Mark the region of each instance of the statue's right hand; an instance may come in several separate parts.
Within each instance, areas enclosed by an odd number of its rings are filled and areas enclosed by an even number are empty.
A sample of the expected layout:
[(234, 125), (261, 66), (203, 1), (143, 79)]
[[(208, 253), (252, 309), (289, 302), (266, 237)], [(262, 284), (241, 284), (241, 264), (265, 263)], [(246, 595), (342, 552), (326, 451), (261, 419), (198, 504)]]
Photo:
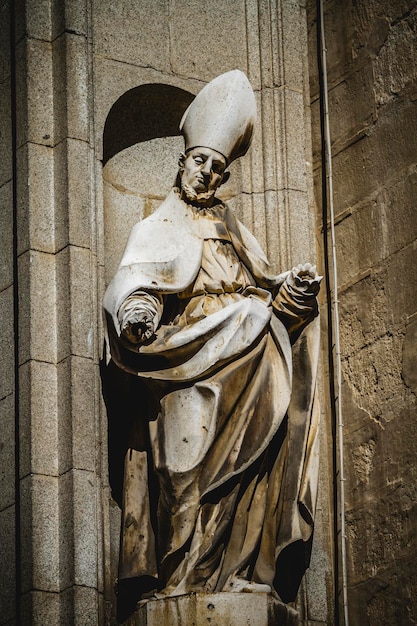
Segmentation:
[(125, 338), (132, 343), (136, 344), (145, 342), (152, 337), (155, 331), (154, 322), (150, 316), (149, 311), (145, 311), (141, 309), (133, 309), (126, 312), (123, 316), (121, 322), (121, 331)]

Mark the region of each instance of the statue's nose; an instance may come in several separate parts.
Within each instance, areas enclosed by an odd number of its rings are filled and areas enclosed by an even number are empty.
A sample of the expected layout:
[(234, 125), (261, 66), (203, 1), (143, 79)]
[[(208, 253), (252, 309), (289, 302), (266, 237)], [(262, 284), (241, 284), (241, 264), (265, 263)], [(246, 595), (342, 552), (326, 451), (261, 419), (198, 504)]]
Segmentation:
[(207, 176), (208, 176), (211, 174), (212, 166), (211, 159), (207, 159), (204, 163), (201, 169), (202, 173)]

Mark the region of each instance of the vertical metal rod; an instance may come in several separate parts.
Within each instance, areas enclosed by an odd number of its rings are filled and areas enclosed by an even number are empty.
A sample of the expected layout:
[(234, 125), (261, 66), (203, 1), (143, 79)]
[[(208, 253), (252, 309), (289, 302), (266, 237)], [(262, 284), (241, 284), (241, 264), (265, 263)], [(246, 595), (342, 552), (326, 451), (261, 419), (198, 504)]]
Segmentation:
[(19, 373), (19, 284), (18, 261), (17, 184), (17, 113), (16, 38), (16, 31), (15, 27), (16, 11), (15, 2), (11, 0), (9, 5), (10, 11), (10, 53), (11, 83), (10, 99), (11, 107), (11, 131), (12, 153), (12, 193), (13, 215), (13, 312), (14, 338), (14, 391), (15, 441), (14, 460), (15, 468), (15, 620), (16, 626), (21, 625), (21, 534), (20, 525), (21, 519), (20, 468), (20, 396)]
[[(331, 297), (334, 346), (329, 347), (335, 352), (333, 361), (335, 370), (334, 403), (337, 419), (337, 434), (339, 470), (338, 492), (339, 496), (340, 540), (340, 557), (342, 584), (342, 597), (344, 626), (349, 626), (347, 582), (345, 511), (344, 441), (342, 407), (341, 386), (342, 376), (339, 326), (338, 285), (336, 250), (334, 218), (333, 187), (331, 143), (329, 115), (327, 71), (327, 51), (325, 41), (323, 0), (318, 0), (319, 13), (318, 18), (319, 22), (318, 27), (320, 46), (320, 50), (322, 90), (323, 122), (326, 174), (327, 182), (327, 199), (329, 211), (332, 271), (332, 288), (330, 289)], [(325, 236), (327, 238), (327, 222), (323, 224)]]

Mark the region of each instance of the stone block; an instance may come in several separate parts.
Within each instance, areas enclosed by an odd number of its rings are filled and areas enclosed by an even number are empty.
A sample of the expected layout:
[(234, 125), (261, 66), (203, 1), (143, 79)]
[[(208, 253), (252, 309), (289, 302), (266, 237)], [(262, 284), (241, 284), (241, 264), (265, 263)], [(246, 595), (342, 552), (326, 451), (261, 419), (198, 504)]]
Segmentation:
[(32, 626), (45, 626), (51, 624), (61, 624), (60, 602), (60, 598), (59, 594), (40, 590), (36, 590), (28, 592), (22, 596), (21, 603), (21, 619), (23, 624), (29, 624)]
[(305, 107), (303, 94), (288, 89), (284, 89), (281, 96), (281, 109), (276, 107), (278, 117), (282, 115), (282, 120), (280, 124), (280, 130), (285, 138), (285, 151), (279, 156), (285, 159), (285, 169), (286, 175), (284, 179), (284, 186), (294, 190), (307, 191), (307, 183), (305, 163), (306, 162), (305, 141), (305, 132), (306, 132), (304, 120), (305, 114)]
[(0, 84), (10, 77), (11, 72), (10, 61), (10, 30), (8, 26), (10, 22), (10, 2), (4, 2), (1, 8), (1, 23), (6, 26), (0, 29)]
[(16, 582), (15, 573), (15, 550), (16, 546), (15, 541), (15, 506), (10, 506), (0, 512), (0, 538), (2, 554), (0, 561), (0, 602), (1, 610), (0, 623), (5, 624), (11, 622), (15, 616), (15, 599), (16, 591), (15, 586)]
[(308, 262), (312, 263), (316, 263), (316, 247), (314, 215), (310, 210), (307, 194), (301, 191), (290, 189), (286, 194), (289, 218), (288, 231), (290, 240), (289, 244), (290, 256), (289, 262), (287, 266), (289, 268), (299, 264)]
[(57, 393), (58, 389), (57, 378), (57, 367), (53, 364), (34, 361), (28, 361), (19, 368), (20, 401), (20, 473), (22, 477), (32, 473), (42, 474), (54, 476), (58, 475), (58, 457), (59, 453), (58, 436), (58, 428)]
[[(239, 69), (247, 73), (247, 59), (245, 9), (245, 4), (243, 0), (237, 0), (232, 3), (225, 3), (220, 0), (215, 0), (202, 6), (198, 0), (175, 0), (170, 7), (171, 62), (173, 72), (183, 75), (208, 81), (222, 73), (232, 69)], [(198, 44), (204, 40), (207, 44), (202, 46)], [(210, 33), (209, 44), (207, 38), (208, 31)]]
[(96, 589), (83, 586), (74, 586), (73, 590), (74, 604), (74, 620), (72, 624), (75, 626), (95, 626), (99, 623), (105, 623), (99, 619), (99, 595)]
[[(46, 592), (58, 592), (60, 587), (59, 574), (59, 546), (60, 542), (59, 531), (60, 530), (58, 481), (57, 477), (38, 475), (29, 475), (21, 480), (21, 518), (22, 594), (34, 588)], [(42, 622), (45, 623), (60, 623), (58, 622)]]
[(72, 422), (71, 413), (72, 409), (71, 402), (71, 357), (69, 356), (57, 364), (57, 397), (58, 419), (58, 451), (58, 472), (60, 476), (69, 470), (72, 466)]
[(342, 286), (364, 270), (376, 266), (385, 255), (384, 245), (386, 222), (381, 205), (370, 201), (353, 214), (348, 216), (335, 225), (335, 230), (337, 245), (337, 257), (339, 282)]
[[(136, 0), (120, 5), (107, 0), (95, 4), (93, 29), (95, 38), (95, 52), (102, 56), (141, 66), (150, 66), (159, 70), (169, 70), (170, 66), (169, 43), (169, 17), (172, 13), (169, 9), (167, 0), (156, 0), (151, 3)], [(132, 45), (132, 42), (140, 41), (140, 45)]]
[(2, 366), (2, 374), (0, 380), (0, 398), (4, 398), (12, 393), (14, 389), (14, 379), (15, 375), (14, 370), (14, 312), (13, 303), (14, 299), (13, 288), (12, 286), (0, 292), (0, 318), (2, 321), (2, 331), (0, 334), (0, 350)]
[(96, 450), (97, 442), (96, 427), (95, 400), (97, 391), (95, 387), (97, 372), (96, 366), (92, 360), (75, 356), (71, 358), (71, 402), (73, 463), (73, 467), (94, 472), (96, 467)]
[[(397, 594), (403, 588), (407, 578), (404, 574), (404, 566), (410, 559), (410, 546), (415, 545), (416, 535), (416, 523), (417, 509), (415, 501), (416, 492), (415, 485), (402, 481), (396, 480), (396, 492), (393, 498), (392, 485), (376, 494), (369, 494), (367, 502), (360, 507), (347, 511), (347, 530), (349, 541), (348, 545), (349, 563), (349, 583), (354, 586), (372, 578), (377, 580), (385, 578), (394, 563), (398, 578)], [(385, 498), (390, 495), (389, 501)], [(403, 477), (409, 479), (410, 475)]]
[(382, 106), (399, 95), (406, 86), (417, 79), (417, 50), (415, 36), (417, 21), (417, 11), (415, 7), (410, 9), (406, 19), (400, 19), (389, 27), (385, 27), (386, 38), (373, 61), (373, 70), (375, 78), (374, 86), (376, 103), (378, 107)]
[[(413, 242), (417, 237), (417, 222), (415, 214), (415, 196), (417, 185), (417, 174), (413, 167), (409, 172), (400, 171), (390, 185), (385, 186), (376, 199), (376, 203), (380, 212), (381, 220), (383, 225), (381, 247), (381, 254), (388, 256), (400, 250)], [(401, 225), (400, 229), (397, 225)]]
[(393, 319), (390, 309), (386, 287), (387, 276), (385, 271), (373, 275), (369, 275), (340, 293), (340, 333), (342, 353), (346, 358), (359, 351), (365, 345), (369, 345), (392, 329), (393, 325)]
[(415, 258), (417, 251), (417, 240), (414, 241), (399, 251), (392, 255), (387, 263), (387, 296), (390, 304), (389, 309), (394, 324), (404, 324), (417, 310), (417, 305), (415, 295), (417, 292), (417, 268), (415, 262)]
[(21, 40), (25, 36), (46, 41), (51, 41), (56, 34), (56, 24), (54, 3), (49, 0), (18, 0), (16, 3), (16, 10), (15, 31), (16, 41)]
[(417, 351), (414, 349), (417, 344), (417, 315), (413, 315), (408, 321), (404, 338), (402, 357), (402, 376), (406, 385), (417, 395)]
[[(392, 164), (397, 164), (396, 169), (405, 171), (415, 163), (415, 155), (417, 151), (417, 135), (413, 132), (415, 125), (415, 104), (409, 101), (401, 104), (397, 101), (391, 105), (391, 111), (380, 115), (370, 135), (335, 156), (333, 160), (333, 169), (334, 201), (336, 214), (348, 207), (353, 207), (384, 187), (395, 177)], [(401, 107), (401, 116), (397, 108)]]
[[(12, 130), (11, 107), (11, 83), (10, 78), (6, 78), (3, 82), (0, 82), (0, 152), (1, 156), (0, 165), (0, 186), (11, 180), (12, 176)], [(0, 57), (0, 65), (1, 63), (1, 55)]]
[(57, 350), (56, 301), (56, 260), (55, 255), (30, 250), (18, 258), (19, 286), (19, 363), (23, 363), (30, 358), (41, 361), (56, 362)]
[(188, 626), (192, 624), (218, 626), (272, 626), (298, 626), (298, 613), (290, 607), (276, 600), (266, 593), (219, 593), (215, 594), (193, 593), (192, 594), (150, 601), (136, 611), (136, 613), (125, 622), (125, 626), (158, 626), (175, 624), (177, 626)]
[[(265, 45), (261, 47), (259, 44), (260, 20), (260, 11), (262, 11), (264, 5), (259, 5), (259, 3), (250, 2), (246, 2), (246, 31), (248, 56), (247, 61), (248, 66), (247, 75), (254, 90), (259, 90), (265, 82), (265, 78), (261, 79), (261, 71), (266, 68), (261, 67), (261, 51), (263, 60), (265, 49), (270, 54), (269, 46)], [(269, 70), (271, 66), (268, 65), (265, 67)]]
[[(306, 47), (304, 19), (305, 15), (300, 9), (300, 2), (288, 2), (284, 1), (280, 3), (280, 10), (278, 16), (278, 31), (282, 39), (278, 53), (283, 55), (282, 64), (283, 83), (288, 88), (303, 92), (304, 88), (304, 79), (303, 66), (304, 58), (307, 52)], [(273, 83), (277, 84), (277, 78), (276, 76)]]
[(68, 245), (55, 255), (56, 267), (56, 305), (57, 349), (56, 360), (58, 364), (71, 353), (71, 316), (70, 293), (70, 251)]
[[(72, 624), (72, 609), (73, 609), (71, 588), (74, 582), (74, 501), (73, 470), (68, 470), (59, 477), (59, 531), (60, 535), (59, 550), (59, 568), (63, 615), (65, 615), (65, 623)], [(70, 455), (72, 451), (71, 437), (67, 443)]]
[(18, 167), (17, 196), (18, 244), (18, 254), (21, 254), (31, 248), (41, 251), (54, 253), (56, 249), (55, 236), (54, 186), (54, 152), (51, 147), (28, 143), (18, 149), (17, 158)]
[(99, 603), (100, 599), (96, 589), (74, 585), (65, 590), (61, 595), (61, 624), (67, 624), (73, 626), (94, 626), (106, 623), (101, 617), (99, 611)]
[[(401, 375), (402, 343), (402, 336), (396, 333), (392, 335), (387, 334), (373, 340), (371, 333), (369, 339), (370, 343), (361, 346), (360, 350), (354, 353), (343, 361), (342, 369), (344, 378), (352, 390), (354, 400), (380, 428), (384, 429), (389, 422), (396, 419), (399, 409), (398, 401), (404, 397), (404, 386)], [(343, 336), (342, 345), (349, 340), (349, 335)], [(356, 339), (352, 336), (352, 342)]]
[(0, 400), (0, 421), (1, 425), (0, 442), (0, 486), (1, 500), (0, 509), (2, 510), (12, 505), (15, 500), (15, 407), (14, 394), (11, 394)]
[(61, 37), (65, 37), (66, 81), (67, 130), (67, 136), (88, 142), (89, 136), (90, 113), (89, 108), (89, 91), (90, 81), (88, 65), (87, 40), (83, 35), (66, 33)]
[(70, 292), (70, 305), (71, 315), (70, 319), (71, 337), (71, 349), (72, 353), (78, 356), (93, 357), (93, 334), (95, 329), (94, 325), (95, 305), (92, 299), (91, 252), (87, 249), (70, 245), (69, 250)]
[(53, 65), (52, 58), (52, 45), (46, 41), (34, 39), (23, 39), (16, 46), (17, 82), (16, 88), (18, 101), (24, 105), (17, 108), (17, 147), (21, 146), (28, 141), (44, 145), (53, 145), (54, 141)]
[(92, 178), (92, 173), (90, 163), (90, 149), (87, 143), (73, 139), (68, 139), (66, 143), (67, 145), (67, 169), (68, 173), (67, 188), (67, 197), (64, 205), (68, 213), (69, 219), (69, 243), (73, 245), (88, 248), (92, 247), (92, 214), (92, 194), (91, 190)]
[(97, 478), (95, 473), (77, 469), (72, 471), (73, 483), (73, 506), (74, 540), (74, 580), (75, 584), (97, 589), (97, 557), (98, 547), (97, 524)]
[(0, 228), (0, 291), (4, 290), (12, 284), (13, 280), (13, 210), (12, 187), (12, 181), (0, 186), (1, 227)]
[[(374, 90), (372, 66), (368, 63), (329, 90), (329, 120), (333, 154), (337, 153), (351, 142), (356, 141), (364, 134), (369, 131), (376, 119)], [(319, 100), (315, 100), (311, 107), (313, 142), (314, 149), (313, 156), (314, 162), (318, 163), (321, 158), (321, 138)]]
[(65, 28), (69, 31), (73, 31), (80, 35), (87, 35), (88, 31), (88, 4), (83, 0), (69, 0), (65, 2)]

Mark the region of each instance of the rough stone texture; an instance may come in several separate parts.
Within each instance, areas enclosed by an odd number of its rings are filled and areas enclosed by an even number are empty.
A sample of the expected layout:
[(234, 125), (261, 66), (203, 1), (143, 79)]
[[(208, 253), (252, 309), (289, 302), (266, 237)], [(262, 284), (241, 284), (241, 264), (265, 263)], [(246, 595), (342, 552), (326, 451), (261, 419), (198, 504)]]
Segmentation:
[(248, 594), (244, 593), (240, 594), (225, 593), (211, 594), (196, 593), (188, 596), (183, 596), (151, 601), (139, 608), (135, 614), (125, 622), (125, 626), (159, 626), (163, 624), (171, 624), (177, 626), (202, 626), (206, 624), (212, 626), (266, 626), (299, 626), (298, 613), (293, 609), (277, 601), (267, 594), (261, 593)]
[(0, 624), (11, 623), (15, 615), (15, 597), (16, 583), (15, 576), (16, 572), (15, 563), (15, 506), (13, 505), (0, 511), (0, 538), (2, 549), (2, 556), (0, 560), (0, 599), (1, 611)]
[(0, 292), (0, 318), (2, 321), (2, 331), (0, 334), (0, 353), (2, 356), (2, 376), (0, 382), (0, 398), (3, 398), (13, 393), (14, 389), (14, 338), (13, 315), (13, 288), (12, 286)]
[(94, 0), (92, 4), (94, 12), (94, 32), (96, 44), (95, 50), (98, 55), (142, 66), (148, 66), (160, 69), (168, 69), (170, 61), (169, 54), (169, 3), (165, 0), (146, 1), (136, 0), (118, 5), (108, 0)]
[[(354, 626), (379, 626), (415, 623), (417, 614), (416, 583), (417, 536), (416, 475), (416, 332), (415, 327), (417, 274), (414, 261), (417, 247), (416, 186), (416, 92), (417, 8), (414, 2), (377, 2), (362, 0), (348, 3), (325, 2), (325, 24), (328, 59), (329, 99), (333, 157), (336, 244), (339, 279), (340, 323), (343, 381), (342, 393), (345, 448), (348, 593), (350, 623)], [(309, 19), (311, 53), (310, 66), (313, 120), (313, 148), (318, 206), (320, 201), (321, 176), (314, 2), (309, 2)]]
[[(247, 57), (242, 48), (242, 42), (246, 39), (245, 12), (245, 5), (244, 0), (237, 0), (232, 3), (225, 3), (221, 0), (212, 0), (204, 4), (196, 0), (175, 0), (171, 4), (170, 27), (171, 63), (174, 73), (207, 81), (232, 68), (247, 72)], [(209, 45), (196, 46), (192, 54), (187, 53), (193, 46), (192, 42), (207, 41), (207, 33), (210, 33)]]

